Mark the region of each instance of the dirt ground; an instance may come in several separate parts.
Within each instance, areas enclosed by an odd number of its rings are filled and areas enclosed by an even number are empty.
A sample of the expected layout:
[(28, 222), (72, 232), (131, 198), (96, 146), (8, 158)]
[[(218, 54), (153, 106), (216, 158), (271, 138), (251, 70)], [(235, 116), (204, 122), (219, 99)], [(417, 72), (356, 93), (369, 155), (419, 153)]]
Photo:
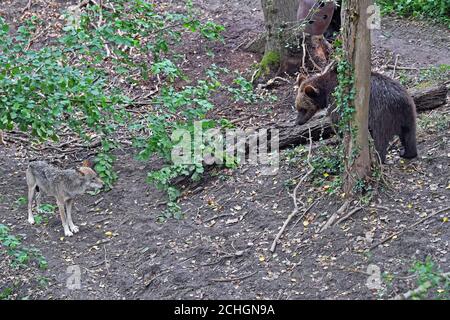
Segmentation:
[[(416, 287), (416, 279), (409, 271), (413, 263), (429, 257), (445, 272), (450, 272), (450, 235), (447, 212), (430, 219), (369, 252), (369, 247), (390, 235), (439, 210), (450, 206), (450, 132), (448, 122), (450, 110), (448, 106), (419, 115), (418, 158), (408, 162), (400, 160), (395, 145), (383, 170), (391, 188), (378, 191), (368, 206), (338, 226), (319, 233), (320, 226), (343, 204), (339, 198), (324, 196), (323, 187), (306, 182), (298, 197), (305, 201), (311, 198), (318, 202), (301, 221), (296, 217), (286, 230), (274, 255), (268, 249), (293, 206), (288, 187), (291, 178), (304, 175), (305, 169), (288, 161), (284, 152), (279, 173), (274, 176), (263, 176), (258, 167), (246, 165), (236, 170), (215, 170), (179, 201), (186, 218), (156, 223), (164, 208), (165, 195), (146, 182), (147, 173), (162, 166), (159, 159), (146, 162), (136, 160), (132, 150), (125, 146), (116, 153), (119, 179), (112, 190), (95, 196), (85, 195), (76, 201), (74, 219), (81, 229), (74, 237), (63, 238), (62, 226), (56, 214), (47, 218), (48, 222), (35, 226), (29, 225), (26, 218), (26, 205), (17, 200), (26, 196), (25, 170), (29, 159), (56, 159), (58, 152), (49, 148), (37, 151), (21, 140), (10, 141), (6, 147), (0, 146), (0, 223), (9, 226), (12, 234), (23, 236), (24, 245), (37, 247), (48, 260), (48, 270), (42, 271), (33, 266), (16, 270), (9, 268), (9, 257), (0, 252), (0, 291), (7, 287), (13, 288), (12, 298), (45, 299), (368, 299), (389, 298)], [(210, 63), (244, 71), (260, 58), (243, 50), (241, 45), (264, 29), (259, 0), (238, 1), (196, 0), (197, 6), (205, 18), (211, 18), (227, 27), (224, 45), (213, 45), (215, 57), (197, 64), (195, 58), (204, 50), (195, 38), (185, 39), (186, 58), (193, 62), (185, 66), (185, 70), (192, 78)], [(380, 31), (374, 31), (374, 68), (391, 76), (393, 71), (386, 67), (399, 55), (399, 66), (422, 68), (450, 63), (450, 31), (442, 27), (421, 22), (385, 17)], [(239, 125), (246, 126), (277, 121), (286, 121), (295, 117), (293, 106), (293, 84), (274, 89), (279, 101), (262, 105), (219, 105), (210, 116), (234, 119), (250, 116)], [(25, 7), (27, 0), (0, 3), (0, 14), (13, 23), (22, 15), (19, 9)], [(66, 285), (68, 267), (74, 265), (81, 267), (81, 290), (69, 290)], [(47, 1), (37, 1), (30, 11), (38, 13), (46, 2), (55, 13), (74, 1)], [(373, 289), (369, 284), (368, 266), (378, 267), (384, 276), (379, 289)], [(76, 167), (91, 149), (68, 157), (59, 157), (59, 164), (64, 167)], [(408, 74), (412, 79), (418, 74), (412, 69)], [(46, 198), (44, 202), (53, 203), (53, 198)]]

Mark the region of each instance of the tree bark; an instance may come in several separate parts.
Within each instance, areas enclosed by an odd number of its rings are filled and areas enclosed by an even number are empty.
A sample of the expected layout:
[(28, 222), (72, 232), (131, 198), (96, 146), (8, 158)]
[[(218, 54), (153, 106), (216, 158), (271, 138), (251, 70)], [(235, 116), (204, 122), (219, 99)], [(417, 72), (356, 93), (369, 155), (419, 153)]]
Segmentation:
[(422, 111), (431, 110), (439, 107), (446, 104), (447, 97), (449, 90), (445, 84), (437, 84), (430, 87), (417, 89), (417, 88), (410, 91), (410, 93), (413, 98), (418, 112)]
[(299, 0), (261, 0), (265, 20), (266, 30), (266, 37), (265, 52), (260, 64), (261, 73), (267, 73), (271, 71), (275, 71), (279, 74), (285, 73), (292, 74), (299, 71), (301, 66), (307, 69), (316, 69), (320, 70), (327, 65), (331, 49), (330, 44), (321, 36), (317, 37), (305, 36), (296, 30), (297, 17), (296, 16), (299, 4)]
[[(348, 125), (349, 130), (347, 130), (344, 136), (344, 143), (345, 155), (344, 160), (345, 170), (343, 174), (344, 192), (347, 196), (351, 196), (354, 192), (354, 188), (358, 181), (364, 180), (369, 174), (371, 169), (369, 142), (368, 119), (370, 92), (371, 58), (371, 34), (367, 24), (369, 16), (367, 11), (372, 2), (371, 0), (345, 0), (343, 3), (342, 13), (343, 27), (343, 42), (346, 59), (349, 63), (354, 74), (354, 80), (355, 96), (352, 103), (355, 110), (353, 118)], [(349, 95), (352, 88), (346, 88)]]

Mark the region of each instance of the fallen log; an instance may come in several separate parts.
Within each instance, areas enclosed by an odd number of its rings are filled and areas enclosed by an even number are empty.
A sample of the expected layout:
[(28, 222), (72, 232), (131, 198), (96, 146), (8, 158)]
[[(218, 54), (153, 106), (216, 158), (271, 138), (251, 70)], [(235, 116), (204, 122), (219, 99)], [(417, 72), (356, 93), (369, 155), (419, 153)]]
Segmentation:
[(284, 149), (302, 144), (308, 143), (309, 139), (309, 133), (311, 129), (312, 140), (317, 142), (321, 137), (324, 139), (328, 138), (334, 134), (334, 131), (329, 117), (322, 115), (321, 117), (315, 118), (310, 121), (304, 125), (296, 125), (294, 122), (290, 123), (285, 123), (277, 124), (270, 128), (269, 131), (278, 130), (279, 136), (279, 148)]
[(410, 93), (413, 98), (416, 105), (417, 112), (425, 111), (434, 109), (442, 106), (446, 104), (447, 97), (449, 90), (445, 84), (438, 84), (426, 88), (414, 89), (410, 90)]

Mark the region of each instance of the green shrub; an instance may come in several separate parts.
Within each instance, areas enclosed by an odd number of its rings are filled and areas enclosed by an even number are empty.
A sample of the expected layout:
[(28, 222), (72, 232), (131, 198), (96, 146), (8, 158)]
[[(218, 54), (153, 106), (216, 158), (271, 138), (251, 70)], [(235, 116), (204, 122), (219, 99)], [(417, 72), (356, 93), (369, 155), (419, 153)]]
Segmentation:
[(409, 16), (429, 18), (435, 19), (444, 23), (450, 28), (450, 1), (446, 0), (377, 0), (378, 4), (381, 5), (383, 12), (388, 13), (395, 13), (404, 16)]

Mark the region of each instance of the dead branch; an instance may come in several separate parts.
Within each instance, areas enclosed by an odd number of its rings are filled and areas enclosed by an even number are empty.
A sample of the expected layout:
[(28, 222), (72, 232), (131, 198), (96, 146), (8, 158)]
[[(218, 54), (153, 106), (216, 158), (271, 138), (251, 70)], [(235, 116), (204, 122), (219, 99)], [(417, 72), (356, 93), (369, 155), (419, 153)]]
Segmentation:
[(395, 77), (398, 66), (399, 55), (397, 53), (394, 65), (392, 78), (396, 78)]
[[(299, 188), (302, 184), (307, 178), (314, 170), (314, 168), (311, 163), (310, 161), (312, 148), (312, 141), (311, 130), (310, 133), (310, 143), (308, 156), (307, 161), (310, 168), (310, 169), (302, 178), (298, 183), (295, 188), (292, 195), (293, 200), (294, 204), (294, 209), (290, 215), (287, 218), (284, 223), (282, 227), (276, 236), (269, 250), (273, 253), (275, 250), (278, 242), (283, 233), (287, 226), (295, 215), (298, 213), (299, 209), (297, 199), (297, 192)], [(304, 211), (303, 215), (304, 215), (314, 206), (317, 201), (316, 200), (309, 208)]]
[(348, 200), (343, 203), (343, 204), (338, 210), (338, 211), (333, 214), (328, 220), (325, 224), (320, 230), (319, 232), (321, 233), (323, 232), (333, 225), (336, 220), (339, 216), (345, 212), (350, 204), (350, 201)]
[(258, 271), (254, 271), (256, 272), (252, 272), (251, 274), (240, 277), (222, 278), (213, 278), (209, 279), (210, 281), (217, 282), (231, 282), (243, 280), (251, 277), (256, 274), (257, 274)]
[(84, 0), (77, 5), (75, 6), (80, 9), (88, 5), (91, 1), (92, 0)]
[(32, 6), (32, 0), (29, 0), (26, 6), (22, 9), (22, 13), (26, 13), (25, 12), (30, 10)]
[(447, 208), (437, 211), (426, 217), (416, 222), (411, 225), (406, 227), (400, 231), (394, 233), (383, 240), (377, 243), (369, 248), (369, 251), (374, 249), (392, 239), (393, 238), (398, 236), (402, 234), (406, 231), (413, 228), (418, 225), (438, 215), (439, 214), (450, 210), (450, 207), (447, 207)]
[(166, 270), (154, 276), (146, 281), (145, 281), (144, 285), (145, 287), (149, 287), (152, 282), (159, 277), (161, 277), (161, 276), (170, 272), (170, 270)]
[(334, 225), (337, 225), (348, 219), (356, 213), (363, 209), (363, 207), (357, 207), (352, 210), (346, 215), (339, 219)]
[(413, 71), (417, 71), (425, 69), (425, 68), (408, 67), (405, 67), (393, 65), (387, 65), (388, 70), (389, 69), (406, 70)]

